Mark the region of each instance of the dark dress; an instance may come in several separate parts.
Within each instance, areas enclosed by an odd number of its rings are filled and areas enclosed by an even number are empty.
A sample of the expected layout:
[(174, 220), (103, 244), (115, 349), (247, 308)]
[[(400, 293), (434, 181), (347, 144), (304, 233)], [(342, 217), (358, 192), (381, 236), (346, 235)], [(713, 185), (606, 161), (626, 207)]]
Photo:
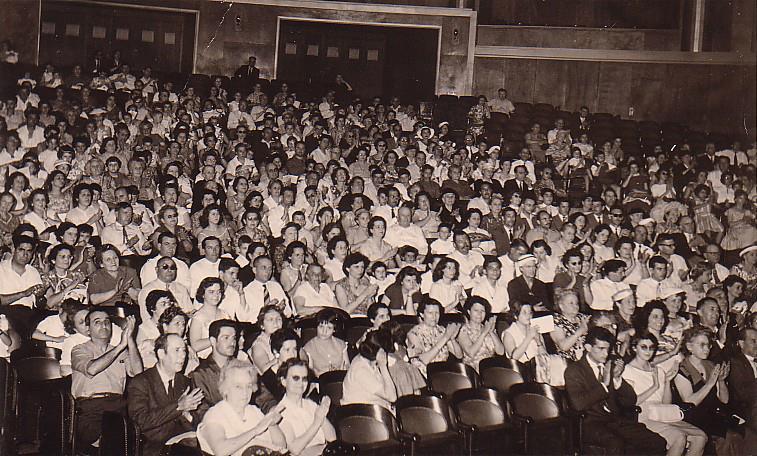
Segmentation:
[[(715, 411), (726, 406), (717, 398), (717, 387), (713, 387), (703, 401), (698, 405), (685, 412), (684, 419), (687, 422), (701, 429), (709, 435), (716, 435), (721, 437), (725, 437), (728, 429), (727, 424), (721, 415)], [(705, 385), (706, 381), (701, 374), (691, 363), (687, 357), (680, 365), (678, 372), (692, 384), (692, 392), (697, 392)], [(677, 388), (673, 388), (673, 402), (681, 406), (685, 403), (678, 392)], [(709, 377), (715, 364), (707, 360), (702, 360), (703, 364)]]

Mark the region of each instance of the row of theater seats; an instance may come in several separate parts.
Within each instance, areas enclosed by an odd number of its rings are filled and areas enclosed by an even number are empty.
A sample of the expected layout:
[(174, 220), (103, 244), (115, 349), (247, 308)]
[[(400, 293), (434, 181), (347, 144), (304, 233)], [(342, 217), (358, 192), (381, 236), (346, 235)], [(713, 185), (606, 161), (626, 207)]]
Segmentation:
[[(341, 441), (358, 446), (361, 454), (434, 454), (571, 454), (602, 453), (602, 448), (591, 448), (583, 444), (581, 429), (584, 415), (571, 410), (563, 391), (546, 384), (533, 382), (533, 370), (516, 361), (499, 356), (481, 360), (479, 374), (470, 366), (454, 361), (432, 363), (428, 365), (428, 388), (420, 395), (405, 396), (398, 399), (394, 414), (376, 405), (356, 404), (333, 406), (329, 416)], [(329, 396), (334, 404), (338, 404), (342, 396), (342, 383), (346, 371), (334, 371), (320, 375), (319, 384), (322, 393)], [(634, 418), (638, 409), (634, 407), (623, 412)]]

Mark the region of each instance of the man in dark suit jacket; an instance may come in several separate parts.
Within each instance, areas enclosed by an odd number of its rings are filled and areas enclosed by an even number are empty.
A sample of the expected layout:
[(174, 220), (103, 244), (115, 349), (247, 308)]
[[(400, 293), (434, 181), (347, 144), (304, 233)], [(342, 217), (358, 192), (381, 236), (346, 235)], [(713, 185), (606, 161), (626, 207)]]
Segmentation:
[(155, 350), (158, 361), (156, 366), (135, 377), (128, 385), (128, 411), (130, 417), (145, 438), (143, 450), (145, 456), (158, 455), (168, 439), (193, 429), (190, 412), (196, 410), (202, 401), (204, 393), (198, 388), (191, 388), (189, 379), (181, 374), (186, 360), (187, 350), (184, 340), (178, 335), (168, 334), (159, 336), (155, 343)]
[(537, 311), (553, 310), (548, 290), (545, 284), (536, 278), (537, 260), (535, 256), (531, 254), (527, 254), (521, 256), (516, 263), (522, 274), (509, 281), (507, 288), (510, 299), (529, 304)]
[(527, 194), (531, 194), (531, 196), (535, 198), (531, 185), (524, 180), (527, 176), (528, 172), (524, 165), (519, 165), (515, 167), (514, 172), (516, 177), (505, 182), (503, 186), (503, 190), (506, 200), (509, 200), (513, 193), (518, 192), (522, 198)]
[(608, 363), (610, 351), (615, 342), (615, 338), (606, 328), (594, 327), (588, 331), (585, 342), (585, 353), (580, 361), (569, 364), (565, 372), (565, 384), (572, 407), (578, 411), (586, 413), (583, 429), (584, 444), (602, 446), (608, 454), (616, 455), (629, 454), (662, 455), (666, 453), (666, 441), (660, 436), (650, 431), (641, 423), (622, 416), (621, 407), (635, 405), (636, 395), (632, 387), (621, 377), (624, 365), (620, 359)]
[(728, 379), (730, 398), (729, 404), (738, 415), (745, 419), (749, 420), (757, 401), (757, 330), (750, 328), (746, 328), (739, 333), (738, 345), (740, 349), (732, 358), (730, 372)]
[(233, 77), (244, 79), (253, 84), (259, 79), (259, 70), (256, 66), (256, 57), (250, 55), (247, 65), (243, 65), (238, 68), (235, 73)]

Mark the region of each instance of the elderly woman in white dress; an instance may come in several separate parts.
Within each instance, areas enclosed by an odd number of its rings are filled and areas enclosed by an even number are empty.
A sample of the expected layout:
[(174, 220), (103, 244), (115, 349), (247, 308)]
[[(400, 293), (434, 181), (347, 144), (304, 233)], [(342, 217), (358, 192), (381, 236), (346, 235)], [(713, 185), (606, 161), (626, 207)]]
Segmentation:
[(241, 456), (245, 454), (256, 454), (276, 455), (284, 452), (286, 445), (285, 436), (277, 425), (281, 420), (281, 406), (275, 406), (266, 416), (254, 405), (249, 404), (251, 396), (257, 389), (257, 376), (254, 368), (251, 364), (233, 358), (222, 368), (218, 386), (223, 399), (207, 411), (198, 427), (197, 436), (202, 451), (215, 456)]

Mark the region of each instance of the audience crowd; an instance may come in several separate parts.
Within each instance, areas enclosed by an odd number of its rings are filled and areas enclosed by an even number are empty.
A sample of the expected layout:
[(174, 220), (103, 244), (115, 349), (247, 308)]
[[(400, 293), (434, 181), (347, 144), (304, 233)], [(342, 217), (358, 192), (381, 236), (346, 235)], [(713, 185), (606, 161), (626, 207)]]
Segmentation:
[[(145, 438), (144, 454), (158, 454), (168, 439), (193, 430), (200, 448), (208, 454), (318, 454), (338, 437), (327, 412), (337, 406), (318, 393), (318, 375), (345, 369), (342, 404), (373, 403), (392, 411), (398, 397), (425, 392), (428, 365), (457, 359), (477, 370), (483, 359), (503, 356), (523, 363), (536, 380), (565, 390), (572, 408), (586, 413), (584, 441), (605, 445), (610, 453), (679, 454), (746, 454), (755, 449), (757, 348), (757, 227), (755, 223), (757, 147), (745, 150), (739, 142), (625, 153), (621, 141), (592, 144), (592, 115), (585, 107), (573, 118), (558, 118), (553, 126), (534, 124), (519, 151), (489, 128), (491, 117), (515, 116), (516, 108), (503, 89), (490, 101), (481, 95), (463, 125), (435, 124), (397, 97), (360, 99), (340, 76), (317, 100), (303, 99), (285, 82), (265, 92), (253, 57), (229, 80), (215, 77), (210, 87), (176, 86), (153, 73), (99, 53), (92, 61), (65, 72), (51, 64), (20, 78), (15, 92), (1, 101), (0, 134), (0, 357), (33, 340), (61, 350), (61, 374), (70, 375), (77, 416), (77, 447), (98, 446), (104, 411), (126, 413)], [(338, 336), (350, 317), (367, 317), (372, 325), (354, 347)], [(636, 421), (619, 413), (622, 403), (641, 407)], [(395, 321), (402, 315), (417, 316), (417, 324), (407, 331)], [(301, 327), (310, 320), (316, 332), (307, 340)]]

